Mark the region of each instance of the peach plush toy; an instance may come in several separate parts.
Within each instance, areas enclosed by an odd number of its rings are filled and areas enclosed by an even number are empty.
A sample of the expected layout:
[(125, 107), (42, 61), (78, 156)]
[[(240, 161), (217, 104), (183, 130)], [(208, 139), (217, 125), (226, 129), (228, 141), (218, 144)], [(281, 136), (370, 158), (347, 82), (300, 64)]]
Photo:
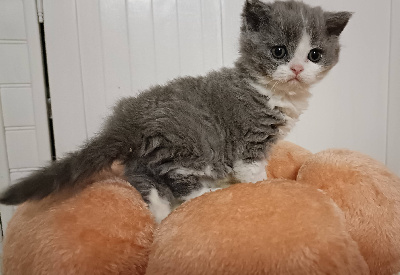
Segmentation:
[(314, 187), (324, 191), (342, 210), (345, 215), (348, 230), (353, 239), (358, 243), (360, 251), (370, 268), (372, 274), (392, 274), (400, 272), (400, 179), (389, 171), (386, 167), (377, 161), (363, 154), (347, 150), (331, 149), (316, 154), (304, 163), (296, 179), (302, 184)]
[(346, 229), (346, 223), (344, 215), (331, 199), (316, 189), (287, 180), (278, 180), (255, 184), (240, 184), (199, 197), (181, 206), (162, 222), (156, 234), (146, 274), (189, 274), (193, 275), (208, 274), (240, 274), (244, 275), (259, 274), (368, 274), (368, 267), (359, 250), (358, 246)]
[(104, 180), (100, 180), (76, 195), (65, 198), (55, 197), (49, 197), (39, 201), (28, 202), (19, 206), (9, 224), (3, 248), (3, 274), (15, 275), (24, 274), (28, 275), (45, 274), (61, 275), (66, 274), (144, 274), (147, 265), (149, 249), (152, 242), (155, 223), (151, 214), (139, 193), (126, 182), (120, 179), (111, 177)]
[(158, 227), (153, 237), (155, 225), (150, 213), (138, 193), (123, 180), (112, 177), (100, 179), (82, 192), (68, 197), (51, 197), (39, 202), (29, 202), (20, 206), (9, 224), (4, 243), (3, 274), (205, 274), (392, 274), (400, 272), (400, 179), (387, 170), (382, 164), (364, 155), (347, 150), (329, 150), (314, 154), (292, 143), (281, 142), (272, 150), (267, 170), (269, 180), (255, 184), (236, 184), (228, 188), (205, 194), (185, 203), (172, 212)]
[[(308, 151), (296, 145), (285, 141), (277, 144), (271, 153), (271, 159), (267, 168), (268, 178), (288, 178), (293, 179), (292, 175), (297, 174), (295, 178), (301, 184), (318, 188), (335, 201), (345, 214), (348, 230), (352, 237), (358, 244), (361, 252), (369, 266), (372, 274), (392, 274), (400, 272), (400, 178), (389, 171), (384, 165), (368, 156), (354, 151), (343, 149), (329, 149), (313, 155)], [(286, 166), (288, 170), (281, 169)]]

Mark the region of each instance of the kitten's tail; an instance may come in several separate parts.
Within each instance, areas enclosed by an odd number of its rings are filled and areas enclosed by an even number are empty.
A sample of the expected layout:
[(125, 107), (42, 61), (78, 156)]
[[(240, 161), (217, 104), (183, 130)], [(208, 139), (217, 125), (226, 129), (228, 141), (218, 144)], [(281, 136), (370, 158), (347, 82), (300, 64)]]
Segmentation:
[(123, 154), (127, 155), (129, 152), (129, 148), (124, 148), (125, 142), (109, 138), (104, 135), (101, 135), (91, 140), (80, 150), (70, 154), (66, 157), (61, 159), (23, 179), (19, 182), (11, 186), (0, 195), (0, 203), (11, 205), (19, 204), (31, 199), (41, 199), (52, 193), (69, 188), (81, 187), (82, 180), (88, 178), (98, 172), (105, 168), (111, 167), (114, 160), (123, 158)]

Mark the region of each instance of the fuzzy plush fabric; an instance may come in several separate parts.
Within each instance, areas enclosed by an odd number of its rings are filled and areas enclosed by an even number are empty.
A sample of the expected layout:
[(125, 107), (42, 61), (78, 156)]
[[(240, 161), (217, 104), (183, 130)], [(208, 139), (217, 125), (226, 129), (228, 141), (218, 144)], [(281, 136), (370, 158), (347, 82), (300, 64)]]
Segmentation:
[(63, 198), (52, 196), (40, 201), (34, 201), (25, 203), (19, 207), (9, 224), (4, 244), (3, 265), (3, 273), (7, 275), (36, 274), (144, 274), (148, 258), (149, 248), (152, 242), (154, 221), (139, 193), (126, 182), (119, 179), (109, 179), (95, 183), (81, 192), (71, 197)]
[(256, 184), (237, 184), (228, 188), (203, 195), (180, 206), (159, 226), (153, 243), (154, 220), (139, 193), (124, 181), (114, 177), (123, 175), (123, 166), (115, 162), (110, 171), (105, 171), (89, 179), (94, 184), (77, 194), (60, 193), (39, 201), (28, 202), (20, 206), (9, 224), (4, 243), (3, 273), (7, 275), (35, 274), (165, 274), (318, 274), (394, 274), (400, 271), (400, 180), (383, 165), (367, 156), (348, 150), (327, 150), (314, 155), (302, 148), (289, 142), (280, 142), (272, 150), (267, 169), (268, 176), (287, 180), (272, 180)]
[(232, 274), (368, 274), (368, 268), (359, 251), (357, 244), (352, 239), (347, 231), (344, 215), (330, 198), (314, 188), (288, 181), (277, 180), (254, 184), (238, 184), (231, 187), (204, 195), (185, 203), (164, 220), (156, 233), (146, 274), (186, 274), (191, 275)]
[(308, 158), (312, 156), (311, 152), (297, 145), (287, 141), (281, 141), (272, 147), (271, 151), (269, 155), (268, 164), (266, 168), (268, 179), (275, 179), (275, 178), (295, 180), (297, 176), (298, 171), (303, 164)]
[(299, 172), (297, 180), (306, 185), (321, 189), (335, 201), (345, 214), (348, 229), (353, 239), (359, 244), (360, 250), (370, 268), (372, 274), (394, 274), (400, 271), (400, 179), (392, 173), (381, 163), (363, 154), (348, 150), (331, 149), (316, 154), (304, 163)]

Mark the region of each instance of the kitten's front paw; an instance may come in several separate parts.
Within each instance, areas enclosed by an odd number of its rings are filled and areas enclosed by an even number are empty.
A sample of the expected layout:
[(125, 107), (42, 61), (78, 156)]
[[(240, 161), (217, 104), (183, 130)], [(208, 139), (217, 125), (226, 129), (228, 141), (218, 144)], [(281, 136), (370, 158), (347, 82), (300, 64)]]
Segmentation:
[(247, 183), (254, 183), (268, 179), (267, 178), (266, 169), (267, 161), (265, 160), (258, 161), (247, 163), (241, 160), (234, 162), (234, 175), (240, 182)]

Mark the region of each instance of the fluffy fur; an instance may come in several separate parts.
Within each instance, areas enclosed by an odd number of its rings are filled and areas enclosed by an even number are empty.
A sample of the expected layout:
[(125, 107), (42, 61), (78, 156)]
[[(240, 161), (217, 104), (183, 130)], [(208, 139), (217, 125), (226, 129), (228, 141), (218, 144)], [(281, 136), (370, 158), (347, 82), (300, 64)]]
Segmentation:
[(146, 274), (150, 275), (173, 274), (209, 275), (214, 274), (361, 274), (368, 274), (368, 267), (361, 255), (357, 244), (346, 230), (345, 216), (330, 198), (314, 188), (297, 184), (293, 181), (284, 180), (253, 184), (238, 184), (225, 189), (203, 195), (182, 205), (163, 221), (156, 232)]
[[(216, 187), (221, 180), (239, 175), (241, 181), (263, 180), (266, 174), (255, 177), (253, 172), (243, 179), (241, 171), (246, 167), (259, 166), (265, 162), (270, 147), (290, 130), (306, 106), (309, 95), (308, 88), (319, 80), (337, 63), (339, 55), (339, 35), (352, 14), (346, 12), (328, 13), (300, 2), (290, 1), (267, 4), (258, 0), (246, 1), (243, 9), (240, 39), (240, 57), (233, 68), (225, 68), (201, 77), (186, 77), (177, 79), (163, 86), (155, 86), (135, 97), (122, 99), (115, 107), (113, 114), (105, 124), (101, 132), (78, 151), (63, 159), (57, 161), (9, 188), (0, 198), (1, 203), (16, 204), (32, 199), (40, 199), (60, 190), (84, 187), (81, 183), (95, 173), (108, 167), (117, 159), (125, 165), (125, 177), (142, 195), (149, 204), (160, 205), (167, 201), (171, 207), (200, 190)], [(308, 57), (313, 49), (323, 55), (318, 62), (313, 62)], [(285, 55), (279, 59), (274, 53), (277, 46), (285, 49)]]

